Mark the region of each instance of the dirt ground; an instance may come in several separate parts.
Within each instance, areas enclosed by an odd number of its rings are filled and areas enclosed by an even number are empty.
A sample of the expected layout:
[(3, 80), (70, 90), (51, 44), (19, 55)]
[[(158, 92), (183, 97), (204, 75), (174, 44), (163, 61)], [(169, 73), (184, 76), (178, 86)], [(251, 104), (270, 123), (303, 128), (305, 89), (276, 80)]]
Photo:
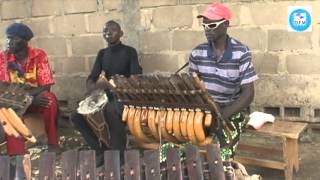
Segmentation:
[[(304, 132), (301, 139), (299, 143), (300, 151), (300, 170), (292, 176), (294, 180), (316, 180), (320, 179), (320, 130), (314, 130), (311, 132)], [(84, 149), (84, 150), (89, 148), (84, 142), (83, 138), (79, 134), (78, 132), (73, 129), (70, 125), (63, 125), (60, 129), (60, 140), (62, 151), (66, 151), (72, 149), (77, 149), (79, 150)], [(251, 167), (245, 166), (250, 174), (260, 174), (263, 178), (263, 180), (280, 180), (284, 179), (284, 172), (279, 170), (275, 170), (264, 168)], [(39, 173), (37, 169), (37, 162), (42, 152), (46, 151), (46, 145), (37, 145), (28, 149), (31, 154), (31, 158), (33, 166), (33, 170), (32, 173), (35, 178)], [(1, 151), (1, 155), (5, 153), (3, 146)], [(57, 168), (58, 174), (60, 174), (61, 169)]]

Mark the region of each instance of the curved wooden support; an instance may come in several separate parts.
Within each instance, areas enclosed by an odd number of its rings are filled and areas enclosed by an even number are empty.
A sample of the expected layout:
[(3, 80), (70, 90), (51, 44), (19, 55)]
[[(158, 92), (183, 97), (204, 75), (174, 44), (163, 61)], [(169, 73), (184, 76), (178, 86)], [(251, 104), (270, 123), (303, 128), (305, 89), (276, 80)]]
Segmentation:
[(146, 126), (147, 125), (148, 117), (148, 109), (145, 107), (143, 107), (141, 113), (141, 119), (140, 123), (141, 121), (141, 125)]
[(211, 127), (211, 126), (214, 122), (213, 116), (212, 116), (211, 112), (205, 112), (205, 118), (204, 123), (205, 127)]
[(160, 139), (158, 131), (158, 128), (155, 122), (156, 116), (158, 115), (158, 111), (157, 111), (153, 109), (149, 109), (148, 116), (148, 126), (149, 128), (151, 133), (156, 140), (159, 140)]
[(194, 126), (194, 130), (196, 138), (199, 141), (197, 142), (201, 142), (205, 141), (206, 138), (205, 135), (203, 122), (204, 118), (204, 113), (201, 111), (196, 111), (195, 114)]
[(136, 109), (132, 106), (130, 106), (128, 113), (127, 123), (129, 130), (133, 135), (134, 132), (134, 126), (133, 128), (134, 117)]
[(162, 137), (166, 140), (170, 142), (177, 143), (178, 143), (178, 140), (173, 136), (167, 132), (166, 125), (167, 113), (169, 113), (165, 110), (161, 110), (160, 112), (160, 116), (158, 116), (159, 118), (159, 122), (161, 133), (161, 137)]
[(144, 143), (150, 143), (154, 141), (154, 140), (146, 135), (143, 131), (141, 126), (142, 124), (141, 125), (142, 113), (143, 109), (137, 109), (135, 115), (133, 124), (134, 126), (133, 125), (134, 132), (134, 136), (138, 139), (136, 140)]
[(180, 125), (181, 111), (177, 110), (174, 111), (173, 120), (173, 131), (174, 135), (179, 141), (183, 142), (185, 141), (185, 137), (184, 139), (183, 137), (180, 130)]
[(172, 134), (173, 132), (173, 122), (174, 112), (170, 107), (167, 111), (167, 116), (165, 122), (165, 127), (168, 133)]
[(194, 126), (195, 114), (194, 110), (189, 110), (187, 121), (187, 135), (189, 140), (194, 144), (196, 144), (197, 143), (197, 139), (196, 139)]
[(126, 105), (124, 105), (124, 108), (122, 114), (122, 121), (125, 122), (127, 121), (128, 117), (129, 107)]
[(189, 111), (188, 111), (185, 109), (183, 109), (181, 113), (180, 120), (180, 128), (182, 136), (186, 139), (188, 138), (187, 129), (187, 122)]

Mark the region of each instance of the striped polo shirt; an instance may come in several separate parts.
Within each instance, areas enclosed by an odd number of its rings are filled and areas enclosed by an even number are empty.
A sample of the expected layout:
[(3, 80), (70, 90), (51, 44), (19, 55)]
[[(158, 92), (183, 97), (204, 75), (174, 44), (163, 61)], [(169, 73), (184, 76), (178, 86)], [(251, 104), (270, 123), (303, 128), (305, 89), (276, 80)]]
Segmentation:
[(249, 48), (238, 41), (228, 36), (226, 48), (222, 57), (217, 57), (217, 56), (212, 49), (211, 43), (204, 43), (199, 45), (193, 49), (189, 58), (189, 72), (196, 72), (204, 82), (205, 85), (208, 90), (209, 94), (213, 96), (216, 102), (222, 105), (231, 103), (239, 98), (240, 92), (240, 86), (246, 84), (250, 83), (258, 79), (258, 77), (254, 69), (252, 62), (252, 56)]

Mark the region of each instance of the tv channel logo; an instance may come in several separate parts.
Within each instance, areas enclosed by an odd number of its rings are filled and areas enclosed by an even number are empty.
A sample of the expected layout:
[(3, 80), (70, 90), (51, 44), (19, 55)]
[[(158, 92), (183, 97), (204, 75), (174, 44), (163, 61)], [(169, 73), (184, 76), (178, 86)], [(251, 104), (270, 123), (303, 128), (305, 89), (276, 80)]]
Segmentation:
[(312, 8), (309, 6), (289, 6), (288, 9), (288, 31), (295, 32), (308, 32), (312, 31)]

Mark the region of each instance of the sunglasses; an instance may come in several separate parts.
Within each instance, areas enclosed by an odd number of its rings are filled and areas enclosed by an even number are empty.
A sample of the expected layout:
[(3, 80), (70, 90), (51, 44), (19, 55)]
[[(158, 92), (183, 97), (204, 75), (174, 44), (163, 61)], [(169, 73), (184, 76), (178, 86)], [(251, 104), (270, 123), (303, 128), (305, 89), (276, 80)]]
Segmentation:
[(203, 28), (206, 30), (212, 30), (216, 29), (219, 25), (227, 21), (225, 20), (223, 20), (221, 21), (209, 23), (202, 23)]

